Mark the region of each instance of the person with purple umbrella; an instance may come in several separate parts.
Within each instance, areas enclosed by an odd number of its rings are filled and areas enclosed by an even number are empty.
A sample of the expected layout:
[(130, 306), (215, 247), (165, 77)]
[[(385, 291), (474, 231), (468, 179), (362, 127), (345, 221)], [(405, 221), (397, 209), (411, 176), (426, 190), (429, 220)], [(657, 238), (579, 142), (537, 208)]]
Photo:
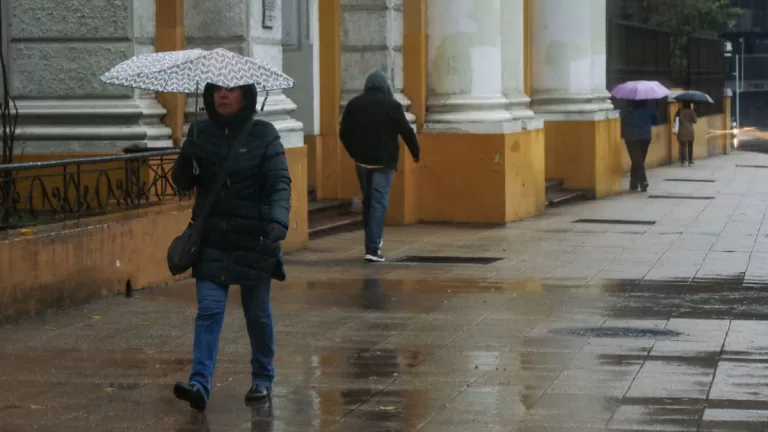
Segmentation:
[(630, 183), (630, 190), (635, 192), (639, 189), (643, 192), (647, 192), (649, 185), (646, 174), (645, 163), (652, 138), (652, 127), (661, 123), (656, 111), (649, 101), (643, 100), (634, 100), (629, 102), (628, 106), (621, 110), (621, 135), (626, 145), (631, 160)]
[(621, 111), (621, 135), (627, 147), (631, 162), (630, 183), (630, 191), (640, 190), (646, 192), (649, 186), (645, 168), (645, 162), (652, 139), (652, 127), (661, 123), (658, 115), (650, 101), (668, 96), (670, 91), (657, 81), (630, 81), (619, 85), (611, 92), (615, 98), (629, 101)]

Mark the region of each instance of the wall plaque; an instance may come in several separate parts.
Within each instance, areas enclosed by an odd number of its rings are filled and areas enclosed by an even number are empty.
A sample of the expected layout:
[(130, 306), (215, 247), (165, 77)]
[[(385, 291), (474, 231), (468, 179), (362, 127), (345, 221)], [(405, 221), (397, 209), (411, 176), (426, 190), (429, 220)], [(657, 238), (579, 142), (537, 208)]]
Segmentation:
[(278, 16), (277, 5), (277, 0), (262, 0), (262, 28), (267, 29), (273, 29)]

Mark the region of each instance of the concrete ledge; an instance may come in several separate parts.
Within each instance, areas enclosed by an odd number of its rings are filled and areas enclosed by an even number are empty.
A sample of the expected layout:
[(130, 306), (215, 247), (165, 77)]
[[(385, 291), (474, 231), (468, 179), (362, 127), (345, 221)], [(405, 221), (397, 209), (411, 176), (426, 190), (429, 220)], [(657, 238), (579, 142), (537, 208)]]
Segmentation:
[(4, 233), (6, 238), (0, 241), (0, 272), (3, 276), (0, 286), (0, 324), (54, 311), (121, 293), (129, 282), (133, 288), (142, 288), (178, 280), (171, 275), (164, 264), (167, 245), (183, 228), (189, 219), (191, 203), (175, 203), (84, 220), (39, 227), (36, 236), (22, 236), (17, 232)]
[[(23, 318), (55, 311), (122, 293), (129, 282), (134, 290), (164, 284), (186, 277), (172, 277), (166, 266), (166, 255), (168, 243), (184, 228), (191, 216), (191, 202), (171, 202), (151, 207), (73, 221), (36, 227), (34, 235), (24, 237), (20, 231), (0, 232), (0, 325)], [(289, 234), (282, 246), (285, 253), (305, 248), (308, 243), (306, 168), (306, 150), (304, 146), (286, 149), (289, 167), (294, 184)]]

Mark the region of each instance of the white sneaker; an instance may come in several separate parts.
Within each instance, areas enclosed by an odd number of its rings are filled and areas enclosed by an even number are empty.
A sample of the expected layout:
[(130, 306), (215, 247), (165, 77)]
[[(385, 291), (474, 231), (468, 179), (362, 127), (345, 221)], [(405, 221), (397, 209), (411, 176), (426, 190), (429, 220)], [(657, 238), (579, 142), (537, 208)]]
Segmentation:
[(384, 256), (379, 252), (375, 252), (377, 253), (367, 253), (364, 257), (365, 261), (368, 262), (384, 262), (385, 260)]

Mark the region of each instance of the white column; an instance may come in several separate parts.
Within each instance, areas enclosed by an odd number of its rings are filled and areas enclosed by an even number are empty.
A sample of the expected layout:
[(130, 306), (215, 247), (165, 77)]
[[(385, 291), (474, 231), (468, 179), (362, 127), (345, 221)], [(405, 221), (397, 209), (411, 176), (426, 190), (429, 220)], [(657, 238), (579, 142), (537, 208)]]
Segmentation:
[(531, 119), (534, 114), (526, 105), (531, 101), (525, 90), (525, 43), (524, 4), (523, 0), (501, 0), (501, 9), (502, 24), (501, 33), (502, 65), (502, 74), (503, 94), (508, 100), (507, 108), (514, 119)]
[[(607, 84), (607, 0), (595, 0), (589, 2), (592, 9), (592, 14), (591, 41), (590, 49), (592, 60), (592, 91), (595, 96), (595, 103), (599, 106), (607, 106), (610, 102), (611, 97)], [(612, 105), (607, 109), (613, 109)]]
[[(407, 111), (411, 103), (403, 93), (403, 62), (402, 57), (403, 35), (403, 0), (372, 0), (364, 2), (357, 0), (341, 0), (341, 36), (342, 110), (349, 100), (363, 91), (365, 79), (369, 73), (377, 69), (384, 71), (388, 76), (396, 98), (401, 102)], [(406, 113), (409, 120), (414, 121), (416, 116)]]
[(612, 115), (613, 107), (606, 97), (606, 25), (605, 0), (574, 1), (570, 0), (537, 0), (532, 2), (532, 105), (535, 113), (549, 120), (589, 118), (598, 119)]
[(506, 0), (428, 0), (428, 89), (426, 130), (463, 130), (468, 132), (489, 133), (503, 132), (513, 117), (507, 109), (509, 102), (505, 96), (502, 81), (502, 57), (501, 2)]

